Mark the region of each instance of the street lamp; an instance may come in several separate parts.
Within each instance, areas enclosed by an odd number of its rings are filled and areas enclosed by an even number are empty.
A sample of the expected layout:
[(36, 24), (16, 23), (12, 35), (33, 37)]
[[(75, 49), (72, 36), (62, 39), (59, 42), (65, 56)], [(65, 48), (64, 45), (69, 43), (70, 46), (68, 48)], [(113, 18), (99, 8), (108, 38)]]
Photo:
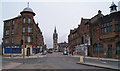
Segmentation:
[(23, 45), (23, 65), (24, 63), (24, 48), (25, 48), (24, 44), (24, 40), (25, 39), (21, 40), (21, 45)]
[(84, 59), (83, 60), (85, 64), (85, 33), (83, 34), (84, 40)]

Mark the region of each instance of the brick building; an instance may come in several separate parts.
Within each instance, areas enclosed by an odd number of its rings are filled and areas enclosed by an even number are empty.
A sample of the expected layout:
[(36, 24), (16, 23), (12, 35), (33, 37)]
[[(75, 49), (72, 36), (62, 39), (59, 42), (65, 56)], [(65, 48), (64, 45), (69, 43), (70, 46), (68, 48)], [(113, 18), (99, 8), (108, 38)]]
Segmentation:
[(60, 43), (58, 43), (58, 52), (63, 52), (65, 48), (68, 48), (68, 43), (64, 42)]
[[(85, 54), (87, 55), (88, 54), (87, 51), (87, 46), (90, 45), (90, 39), (88, 33), (89, 35), (88, 30), (89, 25), (85, 24), (89, 21), (89, 19), (85, 19), (81, 18), (80, 26), (79, 24), (78, 27), (73, 30), (70, 30), (70, 34), (68, 36), (68, 43), (70, 47), (70, 51), (74, 51), (76, 55), (77, 54), (84, 55), (84, 48), (85, 46)], [(84, 40), (84, 36), (88, 38)], [(85, 45), (84, 46), (84, 41), (85, 41)], [(89, 40), (89, 44), (88, 42)]]
[[(118, 12), (116, 7), (118, 7), (113, 3), (115, 2), (113, 2), (110, 7), (110, 13), (111, 14), (107, 15), (104, 16), (99, 9), (98, 14), (93, 17), (86, 22), (85, 23), (86, 19), (81, 18), (81, 22), (80, 24), (76, 30), (71, 30), (69, 35), (68, 36), (68, 42), (70, 46), (71, 50), (73, 47), (75, 51), (75, 48), (80, 55), (84, 55), (84, 51), (82, 53), (81, 49), (83, 50), (84, 41), (83, 43), (84, 39), (85, 41), (85, 49), (86, 47), (85, 52), (87, 49), (87, 56), (101, 57), (114, 58), (120, 58), (120, 32), (119, 34), (120, 30), (120, 12), (119, 10)], [(74, 40), (72, 36), (74, 36), (75, 39)], [(79, 31), (78, 32), (78, 33), (75, 32)], [(85, 40), (84, 38), (85, 35)], [(75, 35), (76, 34), (78, 35)]]
[(6, 20), (4, 20), (4, 30), (3, 34), (4, 32), (3, 39), (3, 54), (6, 55), (10, 55), (11, 53), (15, 55), (22, 55), (23, 53), (23, 49), (21, 45), (21, 40), (24, 40), (25, 50), (25, 55), (32, 55), (36, 52), (39, 52), (39, 49), (42, 48), (43, 44), (44, 46), (44, 41), (42, 33), (39, 27), (38, 26), (38, 22), (36, 25), (34, 18), (35, 14), (31, 8), (29, 8), (29, 6), (25, 8), (24, 8), (22, 12), (19, 13), (22, 14), (14, 18)]
[(95, 34), (93, 33), (92, 32), (92, 36), (93, 37), (95, 37), (97, 37), (93, 39), (94, 38), (92, 38), (92, 42), (93, 51), (92, 56), (100, 57), (115, 58), (120, 58), (120, 36), (119, 38), (120, 34), (119, 31), (120, 33), (120, 11), (117, 11), (116, 7), (117, 7), (113, 2), (110, 7), (110, 12), (112, 12), (108, 15), (102, 16), (104, 17), (99, 18), (98, 23), (98, 28), (94, 29), (94, 28), (91, 29), (96, 30), (96, 32), (95, 36), (93, 36)]

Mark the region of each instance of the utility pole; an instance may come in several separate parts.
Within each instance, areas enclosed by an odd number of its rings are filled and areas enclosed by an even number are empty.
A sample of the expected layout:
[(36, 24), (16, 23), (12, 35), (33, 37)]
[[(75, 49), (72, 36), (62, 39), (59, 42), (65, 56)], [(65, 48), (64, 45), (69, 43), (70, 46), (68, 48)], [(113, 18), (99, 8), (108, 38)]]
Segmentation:
[(83, 34), (84, 40), (84, 59), (83, 60), (85, 64), (85, 33)]
[(24, 47), (25, 49), (24, 44), (24, 39), (23, 42), (23, 65), (24, 63)]

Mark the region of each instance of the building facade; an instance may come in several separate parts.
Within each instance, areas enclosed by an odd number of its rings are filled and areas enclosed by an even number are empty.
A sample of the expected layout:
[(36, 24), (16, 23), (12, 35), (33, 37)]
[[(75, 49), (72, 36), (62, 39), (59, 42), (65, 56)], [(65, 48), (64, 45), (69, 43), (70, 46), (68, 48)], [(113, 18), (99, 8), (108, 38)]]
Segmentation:
[[(115, 2), (113, 2), (110, 7), (110, 14), (108, 15), (103, 15), (99, 9), (98, 14), (93, 17), (85, 22), (86, 19), (81, 18), (81, 22), (80, 24), (76, 30), (70, 30), (70, 34), (68, 36), (68, 43), (71, 49), (73, 49), (73, 48), (77, 50), (78, 54), (83, 55), (84, 55), (81, 50), (82, 47), (83, 52), (85, 51), (85, 54), (87, 52), (87, 56), (99, 57), (112, 58), (118, 58), (119, 60), (120, 56), (120, 11), (117, 11), (117, 6), (113, 3)], [(83, 49), (83, 44), (86, 49), (84, 50)], [(78, 33), (75, 32), (79, 31), (78, 32)], [(77, 47), (74, 46), (79, 46)], [(78, 35), (75, 35), (76, 34)], [(87, 48), (87, 51), (86, 50)]]
[(55, 27), (53, 35), (53, 50), (58, 50), (58, 35), (56, 29), (56, 27)]
[(58, 52), (63, 52), (65, 48), (68, 48), (68, 43), (64, 42), (60, 43), (58, 43)]
[(38, 22), (36, 25), (34, 18), (35, 14), (32, 9), (28, 6), (29, 7), (24, 8), (22, 12), (19, 13), (22, 14), (14, 18), (6, 20), (4, 20), (4, 28), (3, 43), (3, 55), (11, 55), (9, 54), (18, 55), (22, 55), (23, 53), (23, 46), (21, 44), (21, 40), (25, 41), (24, 42), (25, 52), (24, 51), (25, 55), (32, 55), (37, 52), (39, 52), (39, 49), (42, 48), (43, 44), (44, 46), (44, 41), (42, 33), (39, 27), (38, 26)]

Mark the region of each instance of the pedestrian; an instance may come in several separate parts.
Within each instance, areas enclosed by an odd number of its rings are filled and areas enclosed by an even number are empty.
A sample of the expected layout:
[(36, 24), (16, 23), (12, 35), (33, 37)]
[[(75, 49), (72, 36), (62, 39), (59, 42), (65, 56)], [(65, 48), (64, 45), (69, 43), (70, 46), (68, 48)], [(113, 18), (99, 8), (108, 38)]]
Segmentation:
[(73, 56), (73, 52), (72, 50), (72, 54)]

